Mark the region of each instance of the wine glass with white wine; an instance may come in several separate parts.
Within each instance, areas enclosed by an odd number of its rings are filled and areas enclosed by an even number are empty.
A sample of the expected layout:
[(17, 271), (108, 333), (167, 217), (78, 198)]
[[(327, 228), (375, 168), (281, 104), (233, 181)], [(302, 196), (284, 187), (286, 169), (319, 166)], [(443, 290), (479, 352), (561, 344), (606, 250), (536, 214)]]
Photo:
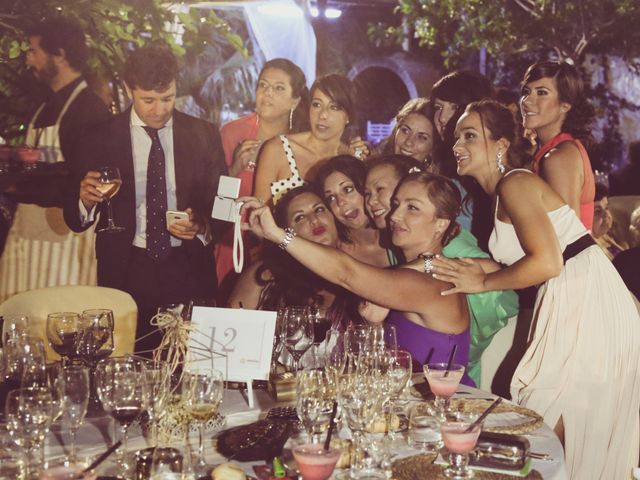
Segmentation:
[(113, 214), (111, 200), (118, 192), (122, 183), (121, 175), (118, 168), (105, 166), (97, 169), (100, 174), (99, 180), (100, 184), (96, 187), (102, 194), (106, 201), (107, 205), (107, 212), (108, 216), (107, 221), (107, 226), (97, 231), (115, 233), (124, 231), (124, 227), (116, 226), (113, 219)]

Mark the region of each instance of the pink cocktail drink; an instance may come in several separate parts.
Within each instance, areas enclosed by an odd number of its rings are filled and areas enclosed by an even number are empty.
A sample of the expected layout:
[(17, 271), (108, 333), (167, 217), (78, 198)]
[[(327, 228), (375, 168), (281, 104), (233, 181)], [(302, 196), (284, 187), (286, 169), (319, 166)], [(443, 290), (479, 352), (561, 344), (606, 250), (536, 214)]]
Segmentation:
[(43, 470), (40, 474), (40, 480), (76, 480), (80, 479), (85, 480), (92, 480), (96, 478), (95, 472), (82, 473), (84, 467), (78, 466), (63, 466), (61, 465)]
[(449, 376), (444, 377), (445, 371), (435, 370), (426, 375), (431, 391), (438, 397), (448, 398), (454, 395), (462, 377), (463, 372), (449, 372)]
[(453, 423), (446, 423), (441, 426), (441, 431), (445, 447), (452, 453), (466, 454), (472, 451), (475, 448), (481, 429), (479, 425), (470, 432), (464, 432), (471, 424), (465, 423), (451, 422)]
[(298, 468), (303, 480), (326, 480), (330, 477), (341, 454), (340, 450), (333, 448), (325, 450), (321, 444), (306, 444), (298, 446), (293, 449), (293, 454), (298, 464)]
[(450, 453), (449, 458), (449, 465), (443, 472), (446, 478), (461, 479), (473, 478), (473, 471), (469, 470), (468, 465), (469, 458), (468, 455), (475, 447), (482, 428), (481, 424), (473, 425), (474, 416), (466, 414), (459, 414), (457, 421), (446, 421), (441, 424), (441, 432), (445, 446)]
[(446, 414), (449, 410), (449, 399), (455, 394), (464, 373), (465, 369), (464, 365), (457, 364), (437, 363), (430, 363), (423, 366), (423, 371), (431, 390), (436, 397), (436, 405), (439, 411), (439, 419), (444, 420)]

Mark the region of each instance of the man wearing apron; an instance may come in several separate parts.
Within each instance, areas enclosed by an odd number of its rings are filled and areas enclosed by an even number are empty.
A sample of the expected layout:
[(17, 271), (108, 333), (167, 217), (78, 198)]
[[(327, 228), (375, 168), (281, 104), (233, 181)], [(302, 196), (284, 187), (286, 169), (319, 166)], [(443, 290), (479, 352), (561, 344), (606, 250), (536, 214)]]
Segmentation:
[(72, 193), (72, 180), (83, 168), (73, 152), (86, 127), (108, 119), (110, 115), (105, 103), (89, 90), (82, 74), (87, 55), (84, 33), (78, 23), (59, 17), (40, 24), (28, 33), (30, 47), (27, 54), (27, 63), (37, 78), (47, 84), (54, 93), (38, 108), (29, 124), (25, 144), (40, 148), (40, 160), (49, 163), (65, 162), (70, 175), (43, 179), (18, 186), (14, 199), (19, 202), (0, 262), (0, 302), (16, 293), (42, 287), (63, 285), (96, 284), (96, 268), (93, 231), (80, 234), (72, 233), (64, 222), (62, 208), (64, 197)]

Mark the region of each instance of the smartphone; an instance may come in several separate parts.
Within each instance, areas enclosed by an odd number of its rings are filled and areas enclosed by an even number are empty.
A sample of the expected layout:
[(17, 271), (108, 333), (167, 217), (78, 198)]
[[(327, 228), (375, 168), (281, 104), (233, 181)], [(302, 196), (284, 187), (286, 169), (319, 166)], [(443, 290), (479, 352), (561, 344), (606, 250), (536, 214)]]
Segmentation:
[(166, 223), (168, 227), (169, 225), (177, 220), (189, 220), (189, 215), (187, 212), (181, 211), (166, 211)]

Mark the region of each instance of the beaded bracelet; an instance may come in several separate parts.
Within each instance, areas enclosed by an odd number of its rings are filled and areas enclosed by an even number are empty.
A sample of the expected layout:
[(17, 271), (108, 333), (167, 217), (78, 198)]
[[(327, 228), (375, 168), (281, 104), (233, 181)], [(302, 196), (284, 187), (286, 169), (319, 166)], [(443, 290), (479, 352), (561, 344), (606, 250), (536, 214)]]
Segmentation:
[(290, 243), (296, 236), (296, 232), (290, 227), (288, 227), (284, 229), (285, 233), (285, 236), (281, 243), (278, 244), (278, 247), (282, 249), (282, 250), (286, 250)]

